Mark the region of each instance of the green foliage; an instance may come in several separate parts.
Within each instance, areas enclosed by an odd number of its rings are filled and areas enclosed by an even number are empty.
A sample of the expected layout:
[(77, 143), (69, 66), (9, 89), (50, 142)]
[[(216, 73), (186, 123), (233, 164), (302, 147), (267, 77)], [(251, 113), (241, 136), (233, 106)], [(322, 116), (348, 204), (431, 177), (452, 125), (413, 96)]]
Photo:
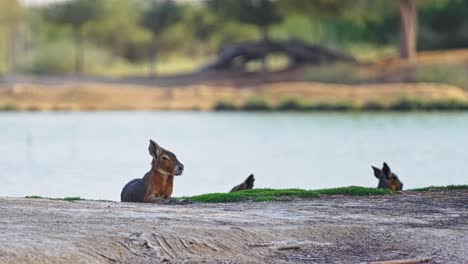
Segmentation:
[(387, 109), (386, 105), (381, 102), (375, 101), (371, 101), (364, 103), (361, 108), (364, 111), (380, 111), (385, 110)]
[(69, 74), (74, 72), (73, 53), (73, 46), (70, 41), (66, 41), (60, 40), (61, 41), (54, 42), (47, 45), (38, 45), (37, 50), (30, 59), (30, 60), (23, 68), (23, 70), (30, 73), (39, 74)]
[(181, 11), (178, 5), (173, 0), (169, 0), (159, 1), (152, 0), (149, 7), (143, 12), (141, 23), (145, 28), (153, 33), (156, 37), (164, 32), (170, 26), (176, 23), (180, 20), (181, 16)]
[(426, 0), (425, 3), (420, 6), (419, 15), (419, 21), (420, 27), (418, 41), (418, 45), (420, 49), (433, 49), (456, 48), (466, 48), (468, 45), (468, 31), (466, 30), (468, 25), (467, 17), (468, 11), (468, 1), (464, 0)]
[(241, 23), (254, 25), (262, 29), (263, 38), (267, 38), (267, 28), (272, 25), (280, 23), (282, 21), (282, 17), (277, 10), (276, 2), (271, 0), (207, 0), (207, 6), (220, 15), (237, 21)]
[(151, 39), (151, 34), (139, 25), (141, 18), (141, 8), (135, 1), (123, 0), (117, 0), (109, 1), (104, 1), (102, 16), (97, 20), (92, 22), (87, 28), (88, 36), (98, 44), (111, 50), (112, 54), (134, 61), (138, 61), (147, 56), (147, 47)]
[(76, 201), (83, 200), (82, 198), (78, 197), (64, 197), (63, 200), (66, 201)]
[(276, 9), (275, 2), (270, 0), (208, 0), (207, 5), (213, 10), (221, 15), (226, 16), (229, 18), (234, 19), (242, 23), (250, 24), (255, 25), (261, 27), (269, 26), (281, 22), (282, 18), (279, 14)]
[(16, 105), (9, 103), (10, 104), (0, 105), (0, 111), (13, 111), (17, 110), (17, 109)]
[(223, 100), (223, 101), (218, 102), (214, 107), (213, 109), (216, 111), (230, 111), (235, 110), (237, 109), (235, 105), (232, 101)]
[(73, 0), (69, 1), (58, 2), (52, 5), (50, 5), (46, 11), (46, 18), (51, 22), (58, 24), (62, 24), (71, 26), (76, 29), (80, 29), (87, 23), (91, 21), (99, 18), (103, 13), (104, 8), (102, 0)]
[(289, 110), (295, 111), (300, 110), (304, 110), (304, 104), (302, 103), (298, 100), (294, 98), (289, 98), (284, 100), (275, 108), (278, 110), (288, 111)]
[(389, 190), (354, 186), (342, 187), (338, 188), (314, 190), (292, 189), (255, 189), (229, 193), (215, 193), (205, 194), (189, 197), (183, 197), (188, 201), (208, 203), (220, 203), (246, 201), (254, 201), (258, 202), (263, 201), (271, 201), (280, 200), (288, 197), (305, 198), (314, 198), (322, 196), (333, 195), (365, 196), (372, 195), (379, 195), (392, 194), (393, 192)]
[(79, 197), (72, 197), (56, 198), (52, 198), (44, 197), (36, 195), (31, 195), (33, 196), (25, 196), (25, 198), (32, 199), (39, 199), (56, 200), (68, 201), (72, 202), (74, 201), (78, 201), (85, 200)]
[(248, 99), (242, 107), (243, 110), (252, 111), (263, 111), (272, 109), (271, 105), (268, 102), (265, 98), (256, 96), (257, 97), (252, 97)]
[(340, 111), (338, 112), (347, 111), (354, 111), (359, 110), (359, 108), (355, 103), (351, 102), (344, 102), (337, 101), (339, 102), (321, 102), (313, 103), (308, 106), (307, 105), (307, 110), (316, 111)]
[[(75, 64), (81, 63), (88, 73), (97, 74), (104, 72), (101, 59), (105, 57), (109, 72), (122, 72), (126, 75), (143, 73), (144, 62), (153, 57), (157, 47), (158, 59), (167, 62), (168, 58), (188, 57), (200, 61), (212, 58), (220, 47), (242, 41), (259, 40), (269, 27), (269, 34), (272, 38), (286, 40), (297, 39), (351, 52), (360, 59), (376, 59), (396, 54), (396, 44), (399, 33), (399, 15), (396, 1), (354, 0), (221, 0), (191, 1), (159, 0), (77, 0), (57, 1), (45, 6), (24, 8), (17, 0), (0, 1), (0, 73), (15, 69), (36, 73), (69, 73), (73, 69), (71, 57), (75, 55)], [(419, 0), (419, 49), (434, 49), (467, 47), (468, 2), (463, 0)], [(410, 80), (448, 83), (467, 88), (466, 65), (417, 67)], [(321, 66), (307, 73), (306, 79), (312, 81), (358, 83), (367, 78), (359, 73), (347, 71), (344, 66)], [(77, 50), (70, 50), (70, 40), (73, 36)], [(10, 53), (11, 43), (15, 43), (16, 54)], [(86, 59), (79, 56), (78, 52), (87, 54)], [(101, 56), (94, 56), (99, 48)], [(52, 49), (57, 49), (57, 54), (53, 54)], [(14, 55), (17, 61), (10, 61)], [(249, 65), (253, 68), (260, 65)]]
[(328, 101), (307, 103), (295, 98), (287, 98), (274, 107), (269, 104), (264, 97), (252, 97), (246, 101), (242, 107), (238, 109), (231, 101), (222, 101), (215, 105), (213, 110), (217, 111), (226, 110), (264, 111), (299, 111), (322, 112), (346, 112), (363, 111), (367, 112), (380, 111), (397, 111), (401, 112), (418, 111), (464, 111), (468, 110), (468, 101), (453, 99), (429, 100), (403, 97), (387, 104), (382, 101), (370, 101), (360, 104), (350, 101)]
[(453, 190), (464, 190), (468, 189), (468, 185), (449, 185), (447, 186), (432, 186), (420, 188), (418, 188), (407, 190), (410, 191), (434, 191)]
[(44, 197), (36, 195), (32, 195), (30, 196), (25, 196), (25, 198), (32, 199), (44, 199)]

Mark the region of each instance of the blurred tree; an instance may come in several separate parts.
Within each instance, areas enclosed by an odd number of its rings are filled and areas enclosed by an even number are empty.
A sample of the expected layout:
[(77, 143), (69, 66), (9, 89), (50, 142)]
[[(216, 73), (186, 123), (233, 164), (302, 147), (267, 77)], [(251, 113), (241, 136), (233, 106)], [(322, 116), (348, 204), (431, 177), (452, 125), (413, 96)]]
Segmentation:
[(236, 20), (241, 23), (249, 24), (257, 26), (260, 30), (263, 41), (268, 41), (269, 37), (269, 26), (280, 23), (283, 18), (279, 12), (277, 11), (276, 2), (272, 0), (208, 0), (207, 3), (209, 8), (218, 14), (224, 17)]
[(417, 0), (399, 0), (400, 27), (400, 57), (406, 59), (411, 60), (416, 58), (417, 48), (417, 29), (418, 23), (417, 4)]
[(135, 0), (104, 0), (102, 16), (97, 20), (91, 22), (87, 28), (90, 36), (98, 43), (111, 51), (113, 60), (117, 57), (125, 57), (134, 61), (137, 57), (130, 55), (128, 51), (135, 46), (141, 46), (147, 44), (150, 39), (150, 33), (143, 29), (139, 24), (141, 17), (141, 12), (140, 7)]
[(0, 1), (0, 72), (5, 71), (9, 67), (14, 70), (16, 64), (16, 60), (18, 35), (19, 31), (18, 27), (22, 20), (24, 14), (24, 10), (17, 0), (8, 0), (6, 1)]
[[(269, 42), (269, 26), (280, 23), (283, 18), (277, 10), (276, 1), (272, 0), (208, 0), (207, 3), (209, 8), (221, 16), (236, 20), (241, 23), (254, 25), (259, 28), (263, 42)], [(262, 68), (265, 72), (267, 69), (266, 60), (266, 56), (261, 58), (262, 64)]]
[(47, 20), (53, 23), (68, 25), (72, 28), (74, 37), (75, 47), (75, 73), (82, 74), (84, 61), (84, 29), (85, 25), (94, 20), (96, 20), (103, 14), (104, 8), (103, 0), (70, 0), (67, 1), (56, 3), (49, 6), (46, 11), (45, 16)]
[[(358, 20), (373, 20), (378, 19), (390, 10), (393, 10), (392, 5), (395, 5), (395, 1), (391, 0), (380, 1), (370, 0), (314, 0), (316, 1), (302, 0), (289, 1), (287, 0), (279, 0), (281, 5), (287, 9), (305, 15), (310, 15), (322, 17), (323, 19), (340, 17), (341, 19)], [(417, 34), (417, 0), (399, 0), (398, 5), (400, 17), (400, 57), (407, 59), (411, 59), (415, 58), (417, 44), (416, 40)]]
[(465, 48), (468, 47), (468, 1), (464, 0), (427, 0), (419, 2), (419, 17), (420, 21), (419, 25), (418, 48), (423, 49)]
[(150, 64), (150, 75), (156, 75), (155, 67), (158, 54), (159, 47), (161, 44), (161, 39), (165, 36), (163, 36), (169, 27), (177, 23), (181, 18), (181, 11), (179, 6), (172, 0), (166, 0), (162, 1), (152, 0), (149, 6), (144, 10), (143, 15), (141, 20), (141, 24), (148, 30), (152, 33), (152, 43), (150, 49), (150, 55), (151, 59)]

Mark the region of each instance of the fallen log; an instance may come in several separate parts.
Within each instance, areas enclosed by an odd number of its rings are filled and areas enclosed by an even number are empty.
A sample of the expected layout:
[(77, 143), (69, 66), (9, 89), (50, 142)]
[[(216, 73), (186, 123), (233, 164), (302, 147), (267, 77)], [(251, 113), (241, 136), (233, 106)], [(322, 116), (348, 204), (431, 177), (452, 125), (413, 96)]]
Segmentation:
[(238, 69), (244, 69), (246, 64), (251, 61), (264, 59), (270, 54), (283, 54), (290, 58), (290, 67), (292, 67), (303, 64), (320, 64), (341, 61), (352, 62), (356, 62), (355, 58), (349, 55), (323, 47), (316, 45), (309, 44), (299, 41), (268, 41), (264, 42), (246, 42), (228, 46), (221, 48), (217, 60), (201, 68), (201, 71)]

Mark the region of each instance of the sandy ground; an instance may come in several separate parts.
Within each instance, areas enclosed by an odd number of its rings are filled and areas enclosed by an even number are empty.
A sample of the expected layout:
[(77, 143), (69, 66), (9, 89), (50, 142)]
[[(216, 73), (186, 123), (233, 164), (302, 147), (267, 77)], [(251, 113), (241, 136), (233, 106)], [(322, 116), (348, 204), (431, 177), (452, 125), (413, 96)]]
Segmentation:
[[(432, 258), (431, 263), (468, 263), (468, 190), (455, 191), (409, 192), (392, 196), (350, 197), (340, 196), (278, 202), (218, 204), (160, 205), (88, 201), (73, 202), (16, 198), (0, 198), (0, 263), (200, 263), (357, 263), (386, 260), (420, 258)], [(291, 245), (298, 248), (284, 249)]]
[(380, 102), (385, 104), (405, 98), (433, 101), (455, 100), (460, 101), (468, 101), (468, 91), (454, 86), (439, 84), (420, 83), (404, 84), (381, 84), (347, 85), (295, 82), (279, 82), (240, 88), (229, 86), (196, 85), (181, 87), (166, 88), (119, 84), (73, 83), (49, 85), (27, 84), (19, 84), (7, 87), (0, 84), (0, 107), (11, 106), (20, 110), (88, 110), (92, 111), (107, 110), (211, 110), (218, 102), (225, 101), (241, 106), (252, 97), (260, 97), (275, 106), (288, 99), (294, 99), (310, 103), (333, 102), (348, 102), (360, 105), (370, 102)]

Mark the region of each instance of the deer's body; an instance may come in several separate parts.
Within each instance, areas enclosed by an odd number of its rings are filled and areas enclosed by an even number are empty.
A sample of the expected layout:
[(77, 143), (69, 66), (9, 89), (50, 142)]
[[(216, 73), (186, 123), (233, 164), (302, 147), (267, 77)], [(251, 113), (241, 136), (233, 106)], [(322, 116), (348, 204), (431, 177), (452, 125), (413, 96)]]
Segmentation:
[(127, 183), (122, 190), (121, 195), (121, 202), (151, 202), (162, 198), (166, 199), (171, 197), (173, 190), (173, 184), (174, 176), (182, 174), (183, 170), (183, 166), (172, 152), (165, 150), (158, 146), (154, 141), (150, 141), (150, 145), (149, 149), (150, 153), (153, 157), (152, 166), (151, 170), (141, 179), (135, 179)]
[(232, 192), (251, 189), (254, 187), (254, 183), (255, 179), (253, 174), (252, 174), (248, 176), (244, 182), (239, 185), (235, 186), (236, 187), (232, 188), (230, 192)]
[(395, 191), (401, 191), (403, 188), (403, 184), (395, 173), (393, 173), (387, 163), (384, 162), (383, 165), (382, 169), (377, 168), (373, 166), (372, 165), (373, 172), (374, 170), (374, 175), (379, 181), (377, 188), (389, 189)]

